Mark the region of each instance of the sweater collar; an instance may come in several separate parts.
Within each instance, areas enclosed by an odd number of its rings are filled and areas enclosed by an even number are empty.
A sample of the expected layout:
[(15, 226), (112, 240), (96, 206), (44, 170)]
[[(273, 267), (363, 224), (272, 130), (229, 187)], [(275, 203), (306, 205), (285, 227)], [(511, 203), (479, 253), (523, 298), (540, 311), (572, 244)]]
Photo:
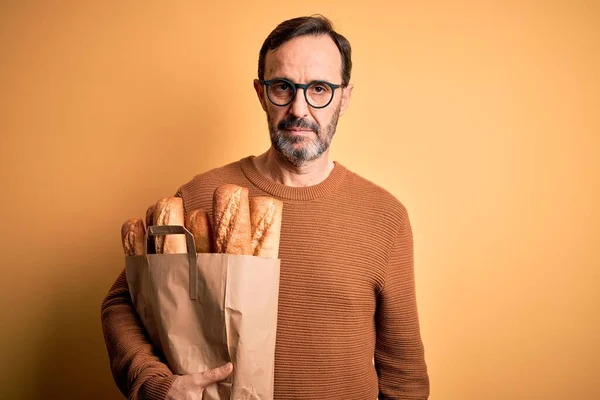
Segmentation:
[(267, 178), (261, 174), (255, 166), (253, 160), (255, 156), (251, 155), (240, 160), (240, 165), (247, 178), (256, 186), (271, 195), (279, 198), (291, 200), (306, 201), (317, 199), (328, 195), (335, 191), (342, 183), (348, 171), (345, 167), (334, 160), (334, 168), (326, 179), (318, 184), (306, 187), (292, 187), (281, 184)]

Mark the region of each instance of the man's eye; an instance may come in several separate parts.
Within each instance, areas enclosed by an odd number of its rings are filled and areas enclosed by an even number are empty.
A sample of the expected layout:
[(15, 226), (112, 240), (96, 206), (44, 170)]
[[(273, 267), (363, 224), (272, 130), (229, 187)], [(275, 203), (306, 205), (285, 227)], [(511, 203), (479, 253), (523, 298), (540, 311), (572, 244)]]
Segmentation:
[(273, 85), (275, 90), (280, 91), (285, 91), (290, 90), (291, 86), (287, 83), (283, 82), (279, 83), (277, 83)]
[(318, 84), (320, 85), (315, 85), (311, 86), (311, 92), (313, 92), (315, 94), (324, 94), (328, 92), (329, 92), (329, 88), (327, 86)]

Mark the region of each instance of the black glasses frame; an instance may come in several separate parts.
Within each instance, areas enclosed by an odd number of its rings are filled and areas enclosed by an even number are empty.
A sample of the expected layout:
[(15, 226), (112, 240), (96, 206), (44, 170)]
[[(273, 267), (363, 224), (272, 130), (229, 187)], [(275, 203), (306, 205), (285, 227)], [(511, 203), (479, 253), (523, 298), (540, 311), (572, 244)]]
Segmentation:
[[(283, 107), (288, 105), (292, 103), (296, 96), (297, 92), (299, 88), (303, 89), (305, 99), (308, 105), (316, 109), (321, 109), (326, 107), (330, 104), (334, 97), (335, 93), (335, 89), (342, 87), (343, 85), (334, 84), (326, 81), (318, 80), (312, 81), (306, 84), (294, 83), (286, 79), (280, 78), (275, 79), (267, 80), (260, 80), (261, 83), (265, 85), (266, 89), (267, 97), (271, 103), (277, 106)], [(324, 84), (330, 87), (332, 91), (332, 94), (330, 99), (325, 105), (321, 106), (315, 106), (311, 104), (309, 100), (307, 95), (307, 91), (308, 87), (317, 83)], [(291, 98), (287, 103), (283, 104), (279, 104), (274, 102), (271, 98), (269, 94), (269, 86), (276, 82), (284, 82), (290, 84), (293, 90), (293, 94)]]

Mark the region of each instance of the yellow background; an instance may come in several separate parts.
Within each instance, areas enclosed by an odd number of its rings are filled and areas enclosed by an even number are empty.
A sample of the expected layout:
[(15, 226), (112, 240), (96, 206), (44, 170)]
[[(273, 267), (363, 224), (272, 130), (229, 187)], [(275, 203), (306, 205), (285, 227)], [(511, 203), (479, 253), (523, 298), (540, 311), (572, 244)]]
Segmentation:
[(433, 400), (552, 399), (600, 399), (600, 301), (599, 297), (600, 193), (600, 5), (594, 1), (401, 2), (372, 0), (367, 2), (325, 1), (279, 2), (3, 1), (0, 8), (1, 255), (0, 303), (2, 312), (0, 382), (3, 398), (50, 398), (121, 399), (111, 377), (100, 325), (100, 302), (123, 266), (119, 227), (126, 218), (144, 215), (146, 207), (201, 172), (266, 149), (269, 144), (265, 118), (252, 88), (259, 48), (270, 31), (282, 20), (318, 12), (328, 16), (352, 44), (355, 88), (349, 110), (341, 120), (332, 146), (334, 159), (391, 191), (408, 207), (414, 229), (418, 300)]

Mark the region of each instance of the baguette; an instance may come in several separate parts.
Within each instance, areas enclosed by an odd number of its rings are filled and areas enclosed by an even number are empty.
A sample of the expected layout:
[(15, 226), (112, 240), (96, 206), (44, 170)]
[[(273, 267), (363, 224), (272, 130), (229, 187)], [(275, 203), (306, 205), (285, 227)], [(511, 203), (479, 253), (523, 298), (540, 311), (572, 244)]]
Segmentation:
[(156, 204), (152, 204), (147, 208), (145, 220), (146, 224), (146, 228), (152, 226), (154, 221), (154, 213), (156, 206)]
[(252, 237), (251, 241), (252, 247), (252, 255), (257, 256), (271, 258), (278, 258), (278, 254), (282, 217), (283, 202), (274, 198), (265, 196), (256, 196), (249, 199), (251, 223)]
[(251, 238), (251, 231), (249, 211), (248, 189), (238, 186), (230, 184), (225, 184), (216, 188), (213, 197), (213, 211), (215, 239), (215, 253), (222, 253), (246, 255), (252, 255)]
[[(171, 225), (175, 225), (184, 226), (184, 211), (182, 198), (178, 197), (168, 197), (162, 199), (157, 202), (153, 215), (153, 224), (158, 226)], [(177, 253), (187, 253), (186, 239), (184, 234), (171, 234), (169, 235), (159, 235), (155, 237), (155, 246), (157, 254)]]
[(125, 256), (135, 256), (144, 254), (144, 242), (145, 235), (144, 222), (139, 218), (130, 218), (122, 225), (121, 232), (121, 238)]
[(196, 250), (195, 248), (196, 253), (211, 253), (211, 239), (212, 237), (211, 226), (207, 212), (201, 209), (197, 209), (187, 214), (185, 218), (185, 227), (193, 234)]

